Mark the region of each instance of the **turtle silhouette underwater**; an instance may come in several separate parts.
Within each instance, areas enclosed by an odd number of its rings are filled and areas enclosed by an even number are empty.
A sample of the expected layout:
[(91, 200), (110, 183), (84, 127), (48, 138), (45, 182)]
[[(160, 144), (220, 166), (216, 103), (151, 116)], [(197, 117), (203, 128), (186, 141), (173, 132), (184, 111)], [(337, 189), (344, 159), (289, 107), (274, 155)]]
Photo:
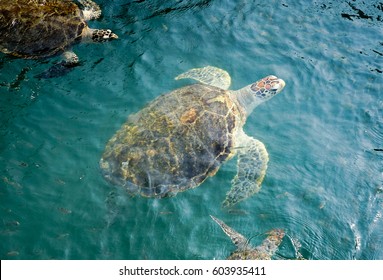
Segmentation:
[(2, 0), (0, 3), (0, 51), (16, 57), (28, 59), (37, 59), (51, 57), (62, 53), (64, 60), (51, 67), (44, 75), (48, 77), (55, 76), (59, 76), (75, 66), (79, 64), (79, 58), (71, 49), (72, 45), (82, 42), (103, 42), (119, 38), (110, 29), (92, 29), (87, 26), (87, 20), (96, 19), (101, 15), (101, 9), (97, 4), (89, 0), (83, 0), (77, 1), (82, 5), (83, 9), (71, 0)]
[(207, 177), (215, 175), (222, 163), (238, 154), (238, 172), (232, 181), (232, 186), (223, 203), (225, 207), (231, 206), (257, 192), (266, 173), (268, 154), (264, 145), (259, 141), (245, 134), (242, 129), (247, 117), (255, 107), (279, 93), (285, 87), (285, 81), (274, 76), (268, 76), (237, 91), (228, 90), (232, 79), (226, 71), (211, 66), (200, 68), (194, 68), (176, 77), (176, 79), (190, 78), (199, 81), (199, 83), (185, 86), (174, 90), (157, 98), (139, 112), (130, 116), (127, 121), (108, 142), (100, 161), (100, 167), (105, 178), (114, 184), (124, 186), (130, 194), (158, 198), (172, 196), (182, 191), (199, 186)]
[(223, 221), (211, 215), (210, 216), (221, 228), (230, 238), (236, 247), (236, 250), (226, 259), (233, 260), (270, 260), (278, 249), (279, 245), (281, 244), (285, 234), (282, 229), (274, 229), (269, 232), (267, 236), (259, 246), (253, 247), (249, 245), (249, 240), (239, 233), (227, 225)]

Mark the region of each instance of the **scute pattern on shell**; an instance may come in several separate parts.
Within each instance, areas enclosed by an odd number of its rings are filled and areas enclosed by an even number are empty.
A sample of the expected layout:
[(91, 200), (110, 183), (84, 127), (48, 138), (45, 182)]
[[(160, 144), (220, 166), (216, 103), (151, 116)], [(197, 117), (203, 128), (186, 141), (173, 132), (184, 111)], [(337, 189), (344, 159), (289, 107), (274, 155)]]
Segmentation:
[(245, 250), (243, 251), (236, 251), (231, 254), (227, 259), (230, 260), (269, 260), (271, 259), (268, 253), (264, 252), (260, 252), (255, 250)]
[(116, 134), (110, 139), (100, 162), (104, 175), (108, 180), (116, 184), (125, 186), (131, 194), (138, 194), (149, 197), (163, 197), (173, 195), (180, 191), (195, 187), (202, 183), (209, 176), (213, 176), (219, 168), (221, 163), (233, 156), (234, 137), (236, 128), (241, 126), (240, 114), (236, 105), (229, 97), (226, 91), (209, 85), (195, 84), (178, 89), (159, 97), (128, 120)]
[(69, 0), (2, 0), (0, 3), (0, 50), (6, 53), (25, 58), (36, 58), (52, 56), (63, 51), (69, 46), (80, 40), (83, 29), (86, 25), (79, 7), (73, 2)]

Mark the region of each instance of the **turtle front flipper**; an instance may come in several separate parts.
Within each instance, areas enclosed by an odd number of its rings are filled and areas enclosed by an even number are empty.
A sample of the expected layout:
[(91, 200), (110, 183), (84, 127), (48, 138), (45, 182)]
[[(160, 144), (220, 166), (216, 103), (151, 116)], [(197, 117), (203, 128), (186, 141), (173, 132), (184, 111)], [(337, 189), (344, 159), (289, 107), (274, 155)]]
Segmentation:
[(72, 67), (78, 65), (79, 61), (79, 59), (77, 55), (72, 51), (65, 51), (63, 54), (63, 59), (62, 63), (67, 66), (70, 67)]
[(229, 207), (245, 199), (259, 191), (266, 172), (268, 160), (268, 154), (263, 143), (253, 138), (248, 136), (241, 130), (238, 140), (238, 162), (237, 167), (238, 169), (237, 174), (232, 181), (232, 186), (230, 190), (227, 194), (223, 204), (224, 207)]
[(196, 80), (202, 83), (220, 88), (225, 90), (229, 88), (231, 83), (231, 77), (226, 71), (216, 67), (211, 66), (207, 66), (202, 68), (195, 68), (191, 69), (184, 73), (179, 75), (175, 78), (176, 80), (188, 78)]
[(83, 11), (84, 19), (87, 20), (95, 19), (99, 18), (101, 14), (101, 10), (99, 6), (99, 5), (92, 1), (88, 0), (79, 0), (80, 4), (84, 7)]
[(36, 78), (41, 79), (45, 79), (58, 77), (66, 75), (68, 73), (73, 70), (73, 68), (79, 65), (79, 59), (77, 55), (73, 52), (71, 51), (67, 51), (63, 53), (63, 60), (55, 64), (51, 67), (42, 73), (35, 76)]
[(211, 215), (210, 216), (221, 228), (225, 233), (225, 234), (229, 236), (232, 241), (237, 247), (238, 250), (243, 250), (247, 247), (248, 243), (248, 239), (224, 223), (224, 222), (217, 218)]

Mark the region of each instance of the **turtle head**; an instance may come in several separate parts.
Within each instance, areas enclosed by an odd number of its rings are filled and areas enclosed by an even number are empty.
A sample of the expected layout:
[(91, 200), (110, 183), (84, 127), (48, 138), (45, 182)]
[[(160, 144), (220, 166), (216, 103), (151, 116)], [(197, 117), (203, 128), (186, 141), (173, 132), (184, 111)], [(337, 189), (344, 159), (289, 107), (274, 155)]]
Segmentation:
[(104, 42), (116, 39), (118, 39), (118, 36), (115, 34), (109, 29), (93, 29), (92, 32), (91, 38), (93, 42)]
[(276, 76), (270, 75), (262, 79), (235, 92), (235, 96), (238, 101), (242, 107), (246, 110), (248, 116), (252, 112), (255, 107), (271, 98), (277, 94), (281, 92), (285, 85), (285, 82), (281, 79), (277, 78)]
[(277, 78), (276, 76), (270, 75), (250, 85), (250, 90), (253, 96), (255, 96), (259, 103), (267, 100), (271, 98), (277, 94), (281, 92), (285, 85), (285, 82), (281, 79)]

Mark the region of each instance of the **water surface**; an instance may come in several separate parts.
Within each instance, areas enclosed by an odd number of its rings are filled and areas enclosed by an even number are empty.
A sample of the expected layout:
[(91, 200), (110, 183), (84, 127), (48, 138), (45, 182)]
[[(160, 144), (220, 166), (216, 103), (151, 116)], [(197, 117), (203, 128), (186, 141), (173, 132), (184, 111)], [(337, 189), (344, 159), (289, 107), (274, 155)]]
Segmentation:
[[(83, 64), (64, 77), (40, 80), (34, 76), (46, 70), (54, 60), (34, 61), (15, 59), (0, 54), (0, 257), (6, 259), (224, 259), (236, 248), (210, 217), (215, 215), (246, 236), (256, 245), (271, 228), (283, 228), (288, 234), (275, 258), (294, 258), (296, 248), (292, 244), (300, 242), (302, 255), (308, 259), (383, 259), (383, 75), (383, 3), (372, 1), (216, 1), (128, 1), (99, 1), (104, 17), (89, 24), (93, 27), (109, 27), (119, 35), (120, 40), (101, 45), (92, 44), (74, 46)], [(161, 94), (191, 82), (174, 80), (175, 76), (189, 69), (211, 65), (226, 69), (232, 76), (232, 89), (238, 89), (270, 74), (283, 78), (287, 85), (282, 93), (256, 109), (246, 123), (245, 132), (265, 143), (271, 159), (261, 192), (229, 210), (220, 207), (236, 171), (236, 158), (226, 163), (216, 175), (197, 188), (168, 199), (156, 200), (129, 196), (122, 189), (109, 185), (101, 176), (98, 164), (106, 142), (125, 121), (127, 117)]]

